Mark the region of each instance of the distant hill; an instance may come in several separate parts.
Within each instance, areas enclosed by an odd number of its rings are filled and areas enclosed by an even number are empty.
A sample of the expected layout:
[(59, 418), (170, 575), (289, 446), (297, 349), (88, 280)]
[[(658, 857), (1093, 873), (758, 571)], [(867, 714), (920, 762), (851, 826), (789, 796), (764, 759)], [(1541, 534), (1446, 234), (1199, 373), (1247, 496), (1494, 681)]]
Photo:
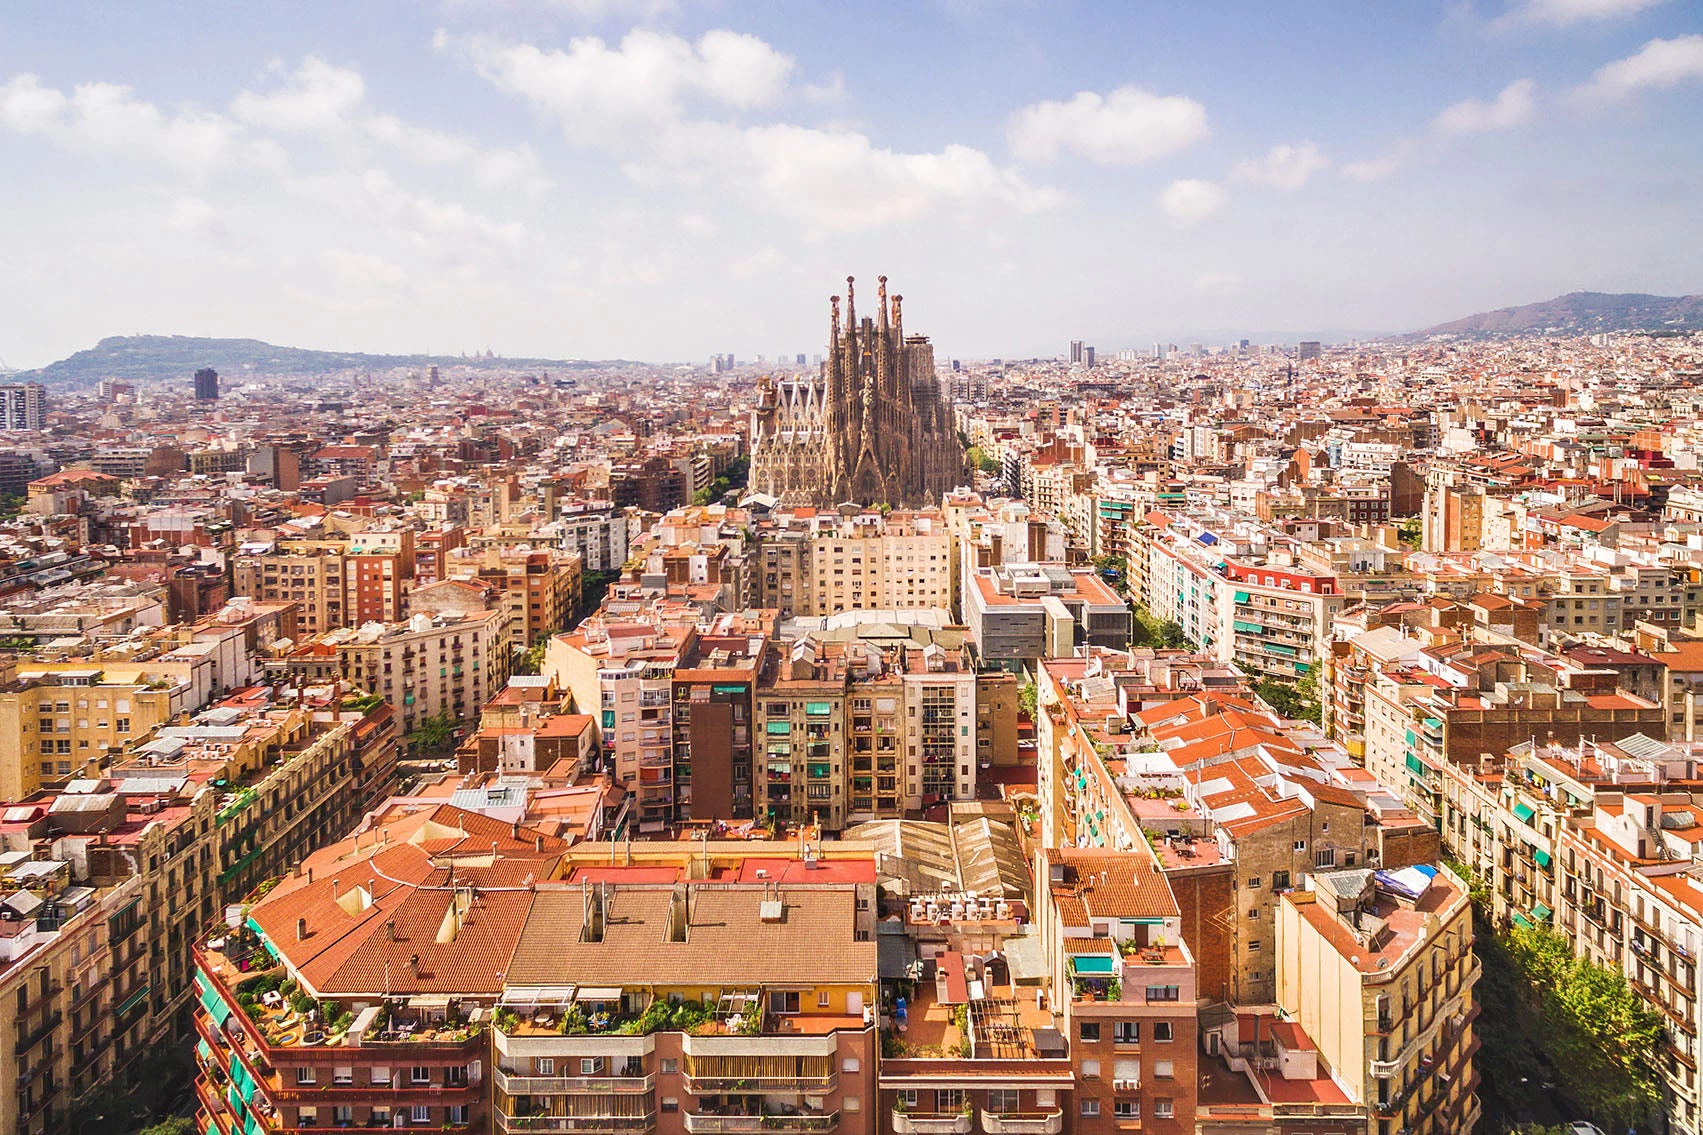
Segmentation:
[(257, 340), (145, 335), (104, 338), (94, 347), (38, 369), (13, 375), (13, 381), (33, 381), (62, 386), (90, 386), (107, 377), (145, 382), (189, 378), (197, 368), (212, 366), (225, 380), (235, 382), (249, 376), (310, 376), (350, 370), (378, 371), (408, 367), (423, 369), (430, 366), (512, 370), (586, 370), (615, 364), (580, 360), (412, 355), (384, 355), (281, 347)]
[(1404, 340), (1420, 340), (1435, 336), (1481, 338), (1533, 334), (1576, 336), (1615, 331), (1703, 331), (1703, 295), (1672, 297), (1641, 294), (1619, 294), (1576, 292), (1545, 301), (1480, 313), (1401, 336)]

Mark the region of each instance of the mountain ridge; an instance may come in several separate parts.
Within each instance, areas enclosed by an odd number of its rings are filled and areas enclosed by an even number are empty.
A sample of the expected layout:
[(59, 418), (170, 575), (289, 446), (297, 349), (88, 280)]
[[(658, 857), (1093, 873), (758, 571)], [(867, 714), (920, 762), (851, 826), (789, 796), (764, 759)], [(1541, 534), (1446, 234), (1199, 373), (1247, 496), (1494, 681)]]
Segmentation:
[(200, 367), (211, 366), (230, 382), (250, 376), (307, 376), (347, 370), (385, 370), (401, 367), (458, 366), (484, 370), (545, 369), (585, 370), (620, 364), (625, 360), (595, 360), (378, 354), (285, 347), (250, 338), (221, 338), (175, 335), (136, 335), (104, 337), (94, 346), (37, 369), (13, 373), (9, 381), (35, 381), (54, 386), (74, 387), (89, 386), (108, 376), (122, 380), (157, 381), (189, 377)]
[(1481, 312), (1395, 337), (1402, 341), (1415, 341), (1433, 337), (1490, 338), (1523, 334), (1548, 333), (1564, 336), (1585, 335), (1616, 331), (1703, 331), (1703, 295), (1663, 296), (1641, 293), (1609, 293), (1577, 291), (1542, 301)]

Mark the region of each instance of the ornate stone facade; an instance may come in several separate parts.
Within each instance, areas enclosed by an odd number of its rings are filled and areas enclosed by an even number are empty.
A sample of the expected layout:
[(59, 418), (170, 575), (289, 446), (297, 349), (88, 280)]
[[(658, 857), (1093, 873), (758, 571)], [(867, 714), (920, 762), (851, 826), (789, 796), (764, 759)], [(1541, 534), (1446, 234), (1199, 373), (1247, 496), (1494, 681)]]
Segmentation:
[(831, 297), (831, 349), (819, 377), (763, 382), (759, 404), (752, 414), (750, 490), (776, 496), (784, 504), (829, 507), (844, 503), (914, 507), (939, 503), (943, 493), (966, 482), (965, 457), (935, 370), (932, 347), (926, 336), (903, 334), (900, 295), (887, 296), (885, 275), (878, 288), (878, 316), (857, 321), (852, 277), (848, 277), (843, 327), (840, 296)]

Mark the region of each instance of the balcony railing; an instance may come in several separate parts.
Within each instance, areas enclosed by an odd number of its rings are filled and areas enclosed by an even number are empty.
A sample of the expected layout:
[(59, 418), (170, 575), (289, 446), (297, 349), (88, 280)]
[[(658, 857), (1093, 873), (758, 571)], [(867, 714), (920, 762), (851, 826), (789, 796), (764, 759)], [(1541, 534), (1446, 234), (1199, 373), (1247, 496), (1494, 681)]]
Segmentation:
[(1062, 1129), (1062, 1110), (1032, 1113), (994, 1113), (984, 1110), (980, 1112), (982, 1129), (990, 1135), (1059, 1135)]
[(688, 1112), (684, 1114), (685, 1128), (689, 1135), (761, 1135), (772, 1132), (788, 1135), (837, 1131), (839, 1120), (838, 1111), (810, 1114), (716, 1115)]
[(654, 1075), (597, 1077), (524, 1075), (512, 1074), (498, 1067), (495, 1074), (498, 1088), (511, 1094), (567, 1094), (580, 1093), (641, 1094), (654, 1088)]
[(499, 1111), (496, 1115), (496, 1125), (500, 1131), (520, 1133), (557, 1132), (573, 1135), (636, 1135), (652, 1130), (655, 1125), (655, 1112), (639, 1116), (607, 1117), (559, 1116), (511, 1116)]
[(804, 1093), (819, 1094), (831, 1092), (838, 1086), (838, 1072), (832, 1072), (820, 1077), (739, 1077), (687, 1075), (687, 1090), (695, 1094), (714, 1094), (745, 1091), (772, 1093)]
[(973, 1130), (974, 1120), (969, 1113), (961, 1112), (939, 1113), (916, 1113), (894, 1110), (891, 1115), (894, 1135), (966, 1135)]

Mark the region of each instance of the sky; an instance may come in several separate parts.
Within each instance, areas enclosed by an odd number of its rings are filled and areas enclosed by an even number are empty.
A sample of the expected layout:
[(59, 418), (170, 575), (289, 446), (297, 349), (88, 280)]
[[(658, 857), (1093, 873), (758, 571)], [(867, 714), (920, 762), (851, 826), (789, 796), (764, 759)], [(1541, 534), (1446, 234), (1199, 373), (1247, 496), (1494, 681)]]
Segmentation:
[(0, 7), (0, 363), (32, 368), (123, 333), (235, 336), (324, 349), (676, 361), (823, 350), (829, 301), (853, 274), (869, 297), (880, 273), (905, 297), (907, 329), (931, 335), (941, 357), (1057, 356), (1073, 338), (1110, 350), (1148, 343), (1398, 331), (1575, 290), (1703, 292), (1703, 4), (1695, 0), (1482, 0), (1175, 4), (1141, 0), (901, 0), (850, 4), (793, 0), (296, 0), (289, 3), (56, 3)]

